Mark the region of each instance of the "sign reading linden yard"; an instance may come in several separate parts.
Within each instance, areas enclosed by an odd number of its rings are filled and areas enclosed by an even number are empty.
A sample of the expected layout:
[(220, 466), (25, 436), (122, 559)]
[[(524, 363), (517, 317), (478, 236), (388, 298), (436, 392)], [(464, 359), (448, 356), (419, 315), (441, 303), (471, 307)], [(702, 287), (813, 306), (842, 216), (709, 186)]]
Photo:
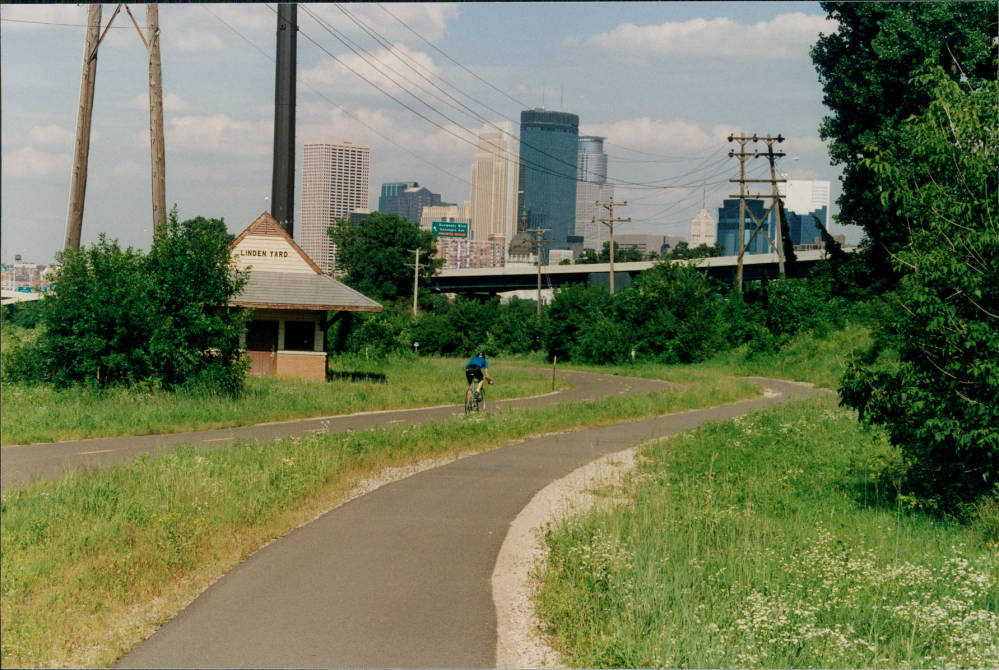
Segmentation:
[(468, 234), (469, 224), (464, 222), (442, 221), (433, 221), (431, 224), (431, 232), (440, 237), (446, 237), (467, 238)]

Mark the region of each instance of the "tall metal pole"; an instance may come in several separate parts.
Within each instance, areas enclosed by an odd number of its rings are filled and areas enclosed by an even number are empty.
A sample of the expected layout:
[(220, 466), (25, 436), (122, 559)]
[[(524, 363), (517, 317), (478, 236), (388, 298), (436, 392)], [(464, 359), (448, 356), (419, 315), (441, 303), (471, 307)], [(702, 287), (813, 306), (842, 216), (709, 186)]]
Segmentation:
[(165, 148), (163, 118), (162, 74), (160, 52), (160, 32), (158, 22), (158, 5), (154, 3), (146, 4), (148, 32), (150, 129), (152, 188), (152, 210), (154, 235), (165, 234), (167, 216), (165, 190)]
[(80, 245), (87, 176), (91, 127), (97, 64), (97, 49), (101, 17), (101, 3), (90, 4), (84, 52), (77, 129), (66, 234), (63, 249), (78, 249)]
[(296, 3), (282, 3), (278, 5), (277, 24), (277, 40), (275, 92), (274, 139), (271, 205), (273, 209), (272, 215), (290, 236), (294, 235), (295, 112), (296, 96), (297, 8)]

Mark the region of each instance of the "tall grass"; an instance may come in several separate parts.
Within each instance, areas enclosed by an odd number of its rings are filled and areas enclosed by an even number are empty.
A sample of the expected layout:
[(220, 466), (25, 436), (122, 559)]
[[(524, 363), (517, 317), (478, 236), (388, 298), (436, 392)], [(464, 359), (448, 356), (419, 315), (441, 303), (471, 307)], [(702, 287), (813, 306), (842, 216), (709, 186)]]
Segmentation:
[(648, 459), (629, 485), (630, 503), (565, 521), (548, 532), (549, 563), (539, 576), (538, 610), (570, 667), (999, 667), (999, 538), (968, 528), (902, 512), (883, 502), (891, 497), (876, 489), (874, 475), (883, 460), (896, 458), (882, 434), (861, 430), (854, 414), (837, 408), (833, 398), (819, 398), (774, 408), (651, 444), (642, 451)]
[[(102, 391), (84, 388), (57, 390), (52, 387), (3, 383), (3, 412), (0, 418), (0, 439), (4, 445), (95, 437), (180, 432), (298, 418), (462, 402), (466, 382), (463, 371), (463, 360), (431, 357), (402, 356), (370, 361), (360, 357), (339, 357), (331, 359), (330, 368), (335, 377), (329, 382), (249, 377), (246, 392), (239, 398), (178, 392), (172, 393), (144, 388), (110, 388)], [(517, 367), (504, 366), (501, 361), (494, 364), (493, 375), (497, 382), (490, 390), (491, 400), (550, 392), (551, 379)]]
[(358, 479), (382, 468), (470, 450), (495, 447), (537, 433), (600, 425), (755, 396), (759, 389), (718, 375), (705, 375), (682, 390), (520, 411), (503, 411), (450, 422), (346, 434), (317, 434), (260, 445), (241, 443), (222, 451), (182, 448), (162, 458), (140, 458), (130, 466), (87, 474), (70, 474), (58, 481), (6, 489), (0, 498), (0, 560), (3, 578), (0, 582), (0, 662), (4, 666), (107, 666), (177, 611), (207, 585), (257, 548), (343, 500)]

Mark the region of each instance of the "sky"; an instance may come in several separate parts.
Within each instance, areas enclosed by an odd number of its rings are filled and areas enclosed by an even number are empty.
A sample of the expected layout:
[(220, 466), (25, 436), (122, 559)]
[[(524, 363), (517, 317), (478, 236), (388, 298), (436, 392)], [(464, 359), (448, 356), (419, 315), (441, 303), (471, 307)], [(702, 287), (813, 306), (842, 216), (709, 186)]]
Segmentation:
[[(581, 134), (605, 136), (609, 181), (617, 182), (615, 215), (633, 220), (615, 227), (616, 234), (649, 233), (689, 237), (691, 220), (704, 203), (715, 218), (723, 199), (737, 192), (738, 160), (727, 155), (739, 146), (726, 140), (731, 133), (783, 135), (777, 170), (788, 178), (830, 180), (834, 204), (839, 194), (839, 167), (831, 165), (818, 129), (826, 110), (809, 50), (819, 35), (836, 31), (817, 2), (544, 2), (532, 3), (301, 4), (298, 9), (296, 214), (301, 208), (301, 144), (333, 135), (371, 145), (371, 208), (375, 210), (382, 182), (415, 181), (453, 203), (468, 200), (476, 132), (488, 123), (519, 120), (521, 110), (538, 107), (578, 114)], [(164, 108), (167, 206), (176, 204), (180, 218), (223, 217), (230, 232), (239, 233), (269, 207), (271, 185), (277, 4), (163, 4), (159, 10)], [(87, 5), (0, 5), (0, 238), (1, 260), (52, 263), (64, 240), (80, 91)], [(147, 52), (125, 10), (119, 12), (99, 49), (82, 243), (93, 243), (101, 232), (125, 245), (148, 250), (152, 235)], [(748, 160), (750, 177), (769, 177), (767, 160)], [(832, 232), (859, 241), (858, 229), (832, 225)], [(138, 25), (146, 26), (145, 6), (130, 5)], [(105, 4), (102, 31), (117, 5)]]

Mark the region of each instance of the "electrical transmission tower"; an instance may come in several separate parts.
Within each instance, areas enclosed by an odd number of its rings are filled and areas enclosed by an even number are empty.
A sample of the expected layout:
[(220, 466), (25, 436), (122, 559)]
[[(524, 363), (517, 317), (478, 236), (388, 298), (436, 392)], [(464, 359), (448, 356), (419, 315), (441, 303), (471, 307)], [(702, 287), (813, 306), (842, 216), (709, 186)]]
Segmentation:
[(609, 259), (610, 263), (609, 290), (612, 295), (615, 290), (614, 277), (614, 223), (630, 223), (631, 219), (614, 218), (614, 206), (627, 206), (627, 201), (619, 203), (615, 203), (612, 196), (611, 201), (605, 202), (596, 201), (595, 205), (603, 207), (608, 210), (608, 218), (593, 219), (609, 227)]
[[(739, 211), (738, 240), (739, 246), (735, 287), (741, 293), (743, 284), (743, 257), (758, 234), (762, 234), (777, 254), (780, 274), (785, 273), (782, 239), (781, 207), (776, 206), (781, 197), (778, 187), (779, 182), (785, 184), (786, 180), (776, 178), (775, 158), (787, 155), (783, 153), (774, 153), (773, 144), (783, 142), (784, 138), (780, 134), (773, 138), (769, 133), (764, 137), (754, 136), (728, 136), (728, 142), (739, 142), (740, 148), (739, 152), (729, 151), (729, 157), (737, 157), (740, 162), (740, 179), (730, 179), (731, 182), (740, 184), (740, 193), (729, 197), (738, 197), (740, 202)], [(754, 158), (766, 155), (770, 165), (770, 179), (746, 179), (746, 158)], [(746, 198), (762, 199), (767, 197), (772, 199), (770, 206), (759, 220), (746, 206)], [(769, 194), (758, 193), (754, 194), (747, 193), (746, 185), (755, 183), (770, 183), (773, 191)], [(776, 241), (763, 229), (770, 212), (774, 213), (776, 225), (775, 232)], [(762, 141), (767, 144), (767, 152), (746, 152), (746, 144), (750, 142), (756, 143)], [(747, 211), (754, 224), (749, 240), (745, 239), (745, 218)]]
[(148, 52), (152, 194), (153, 225), (155, 235), (164, 232), (166, 224), (165, 186), (165, 157), (162, 102), (162, 80), (158, 15), (158, 5), (154, 3), (147, 4), (147, 35), (143, 33), (127, 5), (119, 3), (100, 37), (101, 7), (98, 2), (89, 6), (88, 29), (85, 43), (76, 141), (72, 174), (67, 228), (64, 249), (78, 249), (80, 245), (88, 166), (98, 49), (116, 17), (124, 7)]

